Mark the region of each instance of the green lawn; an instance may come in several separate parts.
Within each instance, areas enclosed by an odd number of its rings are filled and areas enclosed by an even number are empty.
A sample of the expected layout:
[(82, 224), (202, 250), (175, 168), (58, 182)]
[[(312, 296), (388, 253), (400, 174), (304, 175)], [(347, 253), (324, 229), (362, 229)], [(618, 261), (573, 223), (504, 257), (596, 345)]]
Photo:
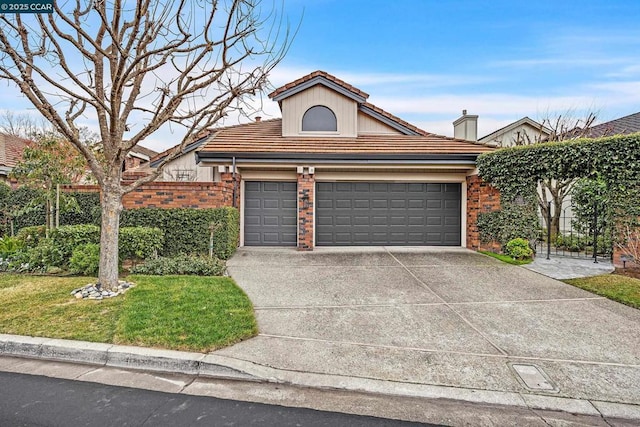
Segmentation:
[(96, 279), (77, 277), (59, 277), (0, 274), (0, 333), (59, 338), (205, 352), (232, 344), (257, 334), (257, 327), (251, 302), (229, 277), (166, 276), (129, 276), (128, 280), (138, 285), (119, 297), (99, 301), (91, 300), (78, 300), (70, 295), (71, 290), (87, 284)]
[(624, 304), (640, 309), (640, 279), (637, 279), (615, 274), (602, 275), (584, 278), (562, 280), (564, 282)]
[(479, 252), (486, 255), (494, 258), (509, 264), (517, 265), (521, 265), (528, 264), (532, 262), (532, 259), (520, 260), (514, 259), (508, 255), (498, 254), (492, 252), (486, 251), (477, 251)]

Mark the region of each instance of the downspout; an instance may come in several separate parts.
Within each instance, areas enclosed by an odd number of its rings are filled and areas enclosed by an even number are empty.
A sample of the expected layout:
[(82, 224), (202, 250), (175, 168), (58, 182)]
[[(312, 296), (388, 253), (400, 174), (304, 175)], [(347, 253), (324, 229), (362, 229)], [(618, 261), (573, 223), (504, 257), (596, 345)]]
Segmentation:
[(232, 171), (233, 187), (233, 191), (232, 198), (233, 196), (232, 205), (235, 208), (237, 208), (236, 198), (237, 192), (236, 168), (236, 159), (234, 155), (232, 158)]

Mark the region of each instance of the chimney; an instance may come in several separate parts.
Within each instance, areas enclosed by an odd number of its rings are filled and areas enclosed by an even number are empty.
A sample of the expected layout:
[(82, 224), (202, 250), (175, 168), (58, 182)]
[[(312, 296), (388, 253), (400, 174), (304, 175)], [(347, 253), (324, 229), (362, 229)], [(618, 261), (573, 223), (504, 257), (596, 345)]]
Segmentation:
[(260, 116), (256, 116), (255, 118), (255, 122), (261, 122), (262, 117)]
[(458, 139), (462, 139), (470, 141), (477, 141), (477, 125), (478, 115), (468, 115), (466, 110), (462, 110), (462, 116), (453, 122), (454, 130), (454, 137)]

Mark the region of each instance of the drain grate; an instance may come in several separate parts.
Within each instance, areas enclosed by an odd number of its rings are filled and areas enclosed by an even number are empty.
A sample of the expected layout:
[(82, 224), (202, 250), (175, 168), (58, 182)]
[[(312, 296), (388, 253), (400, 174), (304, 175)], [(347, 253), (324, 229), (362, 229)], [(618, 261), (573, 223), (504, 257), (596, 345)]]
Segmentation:
[(553, 391), (557, 391), (556, 387), (552, 383), (542, 369), (534, 365), (526, 364), (511, 364), (511, 366), (517, 375), (519, 377), (526, 387), (532, 390)]

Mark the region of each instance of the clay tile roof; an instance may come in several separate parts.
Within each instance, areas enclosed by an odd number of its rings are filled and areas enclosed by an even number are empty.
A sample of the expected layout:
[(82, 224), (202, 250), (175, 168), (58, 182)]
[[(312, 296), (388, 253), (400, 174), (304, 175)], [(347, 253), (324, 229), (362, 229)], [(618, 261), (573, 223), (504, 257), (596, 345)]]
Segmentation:
[(12, 168), (22, 159), (24, 149), (30, 142), (29, 140), (10, 135), (0, 133), (0, 166)]
[(436, 154), (479, 154), (484, 152), (493, 151), (492, 147), (463, 140), (426, 133), (422, 135), (401, 135), (397, 134), (377, 135), (362, 135), (355, 137), (282, 137), (282, 119), (277, 119), (235, 126), (221, 129), (210, 137), (206, 144), (199, 151), (203, 153), (248, 153), (271, 153), (275, 156), (282, 154), (374, 154), (386, 155), (407, 154), (423, 155)]
[(640, 131), (640, 112), (629, 115), (594, 126), (589, 131), (589, 137), (595, 137), (608, 136), (620, 134), (628, 134), (638, 132)]
[(419, 134), (425, 136), (429, 135), (433, 135), (426, 131), (417, 127), (382, 109), (370, 103), (366, 102), (362, 104), (362, 105), (386, 117)]
[(370, 96), (363, 91), (330, 74), (324, 71), (318, 70), (276, 89), (268, 95), (271, 99), (282, 93), (317, 77), (323, 77), (351, 92), (366, 99)]

